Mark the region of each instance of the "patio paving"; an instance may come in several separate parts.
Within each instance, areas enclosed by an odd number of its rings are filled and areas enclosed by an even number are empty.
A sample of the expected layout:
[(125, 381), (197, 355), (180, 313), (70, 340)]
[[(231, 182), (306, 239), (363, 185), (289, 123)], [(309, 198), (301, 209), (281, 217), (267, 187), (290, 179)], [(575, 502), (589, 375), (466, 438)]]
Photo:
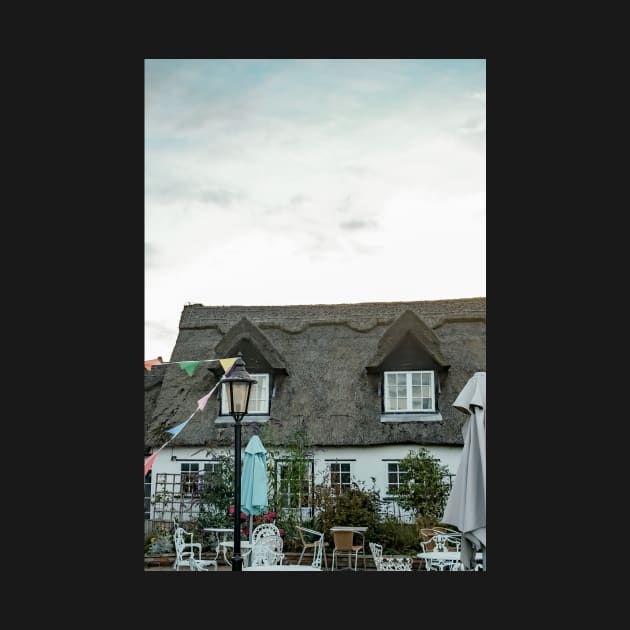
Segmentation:
[[(159, 559), (160, 564), (157, 564), (158, 560), (156, 559), (154, 564), (151, 564), (148, 558), (145, 558), (145, 571), (175, 571), (173, 565), (174, 555), (172, 559), (163, 557)], [(360, 559), (357, 571), (376, 571), (373, 561), (371, 556), (366, 556), (366, 567), (364, 570)], [(221, 556), (219, 556), (217, 571), (232, 571), (231, 567), (225, 564)], [(288, 553), (284, 564), (297, 564), (298, 554)], [(305, 555), (301, 564), (305, 565), (310, 564), (312, 560), (312, 556)], [(420, 560), (414, 558), (413, 571), (418, 571)], [(345, 572), (351, 570), (342, 565), (342, 568), (335, 570)], [(328, 572), (330, 569), (332, 558), (328, 556)], [(180, 572), (189, 571), (189, 567), (181, 567)], [(203, 559), (210, 559), (211, 556), (207, 556), (204, 552)], [(322, 564), (322, 570), (326, 571), (325, 567)], [(209, 571), (215, 571), (211, 566)]]

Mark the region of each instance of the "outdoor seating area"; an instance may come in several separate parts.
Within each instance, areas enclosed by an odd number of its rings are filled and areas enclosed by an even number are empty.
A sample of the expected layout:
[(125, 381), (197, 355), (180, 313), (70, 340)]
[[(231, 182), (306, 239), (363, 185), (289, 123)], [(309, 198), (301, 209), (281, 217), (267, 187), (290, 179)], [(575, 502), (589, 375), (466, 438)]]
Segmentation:
[[(364, 526), (337, 526), (329, 529), (335, 545), (330, 549), (323, 532), (302, 526), (296, 528), (302, 549), (288, 553), (284, 552), (284, 541), (279, 528), (273, 523), (261, 523), (253, 529), (249, 540), (240, 540), (243, 571), (380, 571), (414, 571), (427, 572), (444, 571), (483, 570), (483, 555), (480, 551), (474, 554), (472, 569), (465, 567), (461, 557), (462, 532), (439, 526), (421, 529), (418, 543), (419, 551), (414, 554), (385, 554), (381, 543), (372, 540), (367, 543), (370, 555), (366, 555), (366, 535), (368, 528)], [(232, 570), (232, 557), (234, 545), (229, 528), (203, 528), (209, 534), (208, 540), (204, 543), (194, 538), (194, 533), (181, 526), (179, 520), (174, 518), (172, 532), (174, 559), (173, 563), (160, 563), (145, 565), (145, 570), (174, 571), (186, 570), (202, 572)], [(328, 562), (329, 554), (331, 558), (330, 568)]]
[[(208, 501), (211, 511), (200, 510), (192, 517), (173, 510), (170, 521), (160, 520), (155, 536), (145, 540), (145, 570), (161, 570), (206, 572), (223, 570), (240, 571), (304, 572), (315, 571), (441, 572), (486, 570), (485, 524), (472, 509), (470, 515), (459, 514), (454, 497), (466, 491), (455, 480), (445, 508), (443, 503), (429, 514), (445, 513), (442, 520), (423, 518), (422, 523), (438, 522), (435, 526), (418, 529), (420, 520), (403, 522), (384, 518), (374, 494), (363, 489), (356, 483), (351, 486), (340, 486), (331, 493), (335, 502), (323, 502), (320, 512), (300, 507), (304, 495), (296, 494), (270, 500), (270, 489), (278, 482), (268, 476), (267, 452), (258, 435), (252, 435), (245, 449), (242, 473), (238, 456), (239, 448), (235, 452), (234, 483), (227, 496), (234, 492), (233, 504)], [(210, 472), (203, 479), (196, 473), (187, 472), (180, 480), (177, 500), (206, 483), (212, 488)], [(234, 363), (241, 370), (229, 377), (234, 387), (246, 385), (251, 388), (252, 382), (238, 357)], [(442, 471), (428, 453), (410, 454), (408, 465), (433, 466), (438, 473)], [(482, 466), (472, 478), (481, 489), (476, 496), (479, 502), (485, 490), (485, 470)], [(240, 444), (240, 419), (246, 412), (247, 402), (240, 412), (233, 412), (237, 437), (235, 444)], [(480, 425), (485, 419), (471, 415), (463, 430), (481, 431), (471, 420), (476, 419)], [(173, 557), (172, 563), (152, 562), (150, 557), (160, 554)], [(238, 394), (238, 400), (248, 401), (249, 389)], [(463, 395), (456, 402), (463, 407), (467, 402)], [(482, 407), (474, 401), (468, 406), (474, 410)], [(307, 488), (303, 478), (294, 487)], [(297, 510), (288, 501), (291, 496), (296, 500)], [(474, 392), (478, 393), (485, 380), (481, 380)], [(280, 515), (280, 525), (275, 522)]]

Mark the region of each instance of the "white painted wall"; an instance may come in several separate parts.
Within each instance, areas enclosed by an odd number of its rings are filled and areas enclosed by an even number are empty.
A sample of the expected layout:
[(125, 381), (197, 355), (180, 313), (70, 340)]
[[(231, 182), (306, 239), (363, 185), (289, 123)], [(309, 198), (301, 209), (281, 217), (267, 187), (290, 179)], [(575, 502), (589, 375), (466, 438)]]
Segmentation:
[[(387, 498), (387, 464), (384, 460), (400, 460), (407, 456), (411, 450), (416, 451), (422, 447), (410, 444), (406, 445), (363, 447), (343, 447), (322, 449), (313, 451), (315, 466), (315, 479), (318, 484), (327, 470), (330, 459), (342, 461), (355, 460), (351, 462), (352, 479), (368, 490), (373, 486), (371, 478), (375, 477), (375, 486), (379, 491), (382, 499)], [(157, 473), (181, 473), (181, 462), (173, 458), (193, 460), (200, 463), (212, 461), (206, 454), (206, 449), (197, 447), (173, 447), (167, 446), (158, 455), (153, 466), (153, 480), (152, 495), (155, 491), (155, 481)], [(460, 459), (462, 447), (434, 446), (426, 446), (427, 450), (443, 464), (447, 466), (451, 474), (456, 474)], [(232, 455), (233, 451), (228, 450), (223, 452)]]

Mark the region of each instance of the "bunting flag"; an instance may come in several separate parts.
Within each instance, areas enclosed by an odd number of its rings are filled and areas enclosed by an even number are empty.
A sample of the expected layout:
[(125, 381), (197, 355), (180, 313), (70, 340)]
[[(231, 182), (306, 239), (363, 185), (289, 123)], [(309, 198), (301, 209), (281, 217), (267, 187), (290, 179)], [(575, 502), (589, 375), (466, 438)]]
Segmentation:
[[(220, 379), (211, 390), (207, 394), (197, 401), (198, 406), (188, 419), (178, 425), (166, 430), (167, 432), (172, 434), (172, 437), (155, 452), (144, 460), (144, 477), (151, 470), (158, 453), (180, 433), (199, 410), (203, 411), (209, 399), (221, 383)], [(233, 368), (236, 358), (222, 359), (213, 359), (197, 361), (190, 361), (163, 363), (160, 358), (143, 362), (145, 367), (149, 372), (153, 366), (158, 365), (177, 364), (191, 376), (193, 375), (198, 364), (203, 362), (220, 361), (222, 367), (226, 373)]]
[(145, 458), (144, 465), (144, 475), (146, 478), (146, 476), (151, 468), (158, 454), (160, 449), (154, 453), (146, 459)]
[[(166, 430), (167, 432), (171, 433), (174, 437), (180, 433), (181, 431), (192, 418), (195, 414), (197, 410), (195, 410), (195, 411), (187, 420), (182, 423), (171, 428)], [(170, 441), (174, 438), (172, 438), (168, 440)]]
[(153, 366), (162, 364), (161, 356), (156, 359), (148, 360), (144, 362), (144, 368), (150, 371)]
[(218, 381), (215, 385), (210, 391), (210, 392), (196, 402), (198, 402), (198, 409), (203, 411), (209, 399), (214, 392), (217, 388), (221, 381)]
[(183, 361), (179, 363), (181, 369), (185, 371), (188, 375), (192, 377), (196, 369), (200, 362), (201, 361)]
[(229, 372), (233, 366), (236, 360), (236, 358), (230, 358), (226, 359), (221, 359), (219, 360), (222, 367), (226, 375), (229, 375)]
[(180, 365), (181, 369), (185, 371), (188, 375), (192, 377), (196, 369), (200, 363), (213, 362), (220, 362), (220, 363), (227, 377), (234, 365), (236, 358), (218, 359), (210, 359), (191, 361), (163, 362), (161, 357), (158, 358), (144, 361), (144, 367), (147, 371), (151, 371), (152, 367), (159, 365)]

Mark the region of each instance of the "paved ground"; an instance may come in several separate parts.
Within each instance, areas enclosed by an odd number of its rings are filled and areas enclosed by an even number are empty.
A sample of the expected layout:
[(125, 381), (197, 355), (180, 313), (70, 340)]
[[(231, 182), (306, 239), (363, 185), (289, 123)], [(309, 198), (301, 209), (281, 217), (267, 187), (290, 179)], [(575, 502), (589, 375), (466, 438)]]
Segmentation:
[[(145, 571), (174, 571), (171, 559), (161, 558), (161, 564), (157, 564), (157, 561), (153, 564), (147, 562), (145, 558)], [(219, 555), (217, 571), (232, 571), (231, 567), (225, 564), (221, 555)], [(285, 560), (285, 564), (297, 564), (298, 554), (292, 554)], [(375, 571), (371, 557), (366, 557), (366, 571)], [(310, 564), (312, 558), (305, 555), (301, 564)], [(341, 570), (347, 570), (346, 565), (342, 559)], [(358, 570), (363, 570), (362, 561), (359, 560)], [(181, 567), (179, 571), (189, 571), (189, 567)], [(331, 558), (328, 558), (328, 570), (330, 570)], [(213, 556), (207, 556), (204, 552), (203, 558), (208, 559)], [(322, 564), (322, 570), (327, 570)], [(211, 566), (210, 571), (214, 570)], [(415, 564), (413, 569), (416, 569)]]

